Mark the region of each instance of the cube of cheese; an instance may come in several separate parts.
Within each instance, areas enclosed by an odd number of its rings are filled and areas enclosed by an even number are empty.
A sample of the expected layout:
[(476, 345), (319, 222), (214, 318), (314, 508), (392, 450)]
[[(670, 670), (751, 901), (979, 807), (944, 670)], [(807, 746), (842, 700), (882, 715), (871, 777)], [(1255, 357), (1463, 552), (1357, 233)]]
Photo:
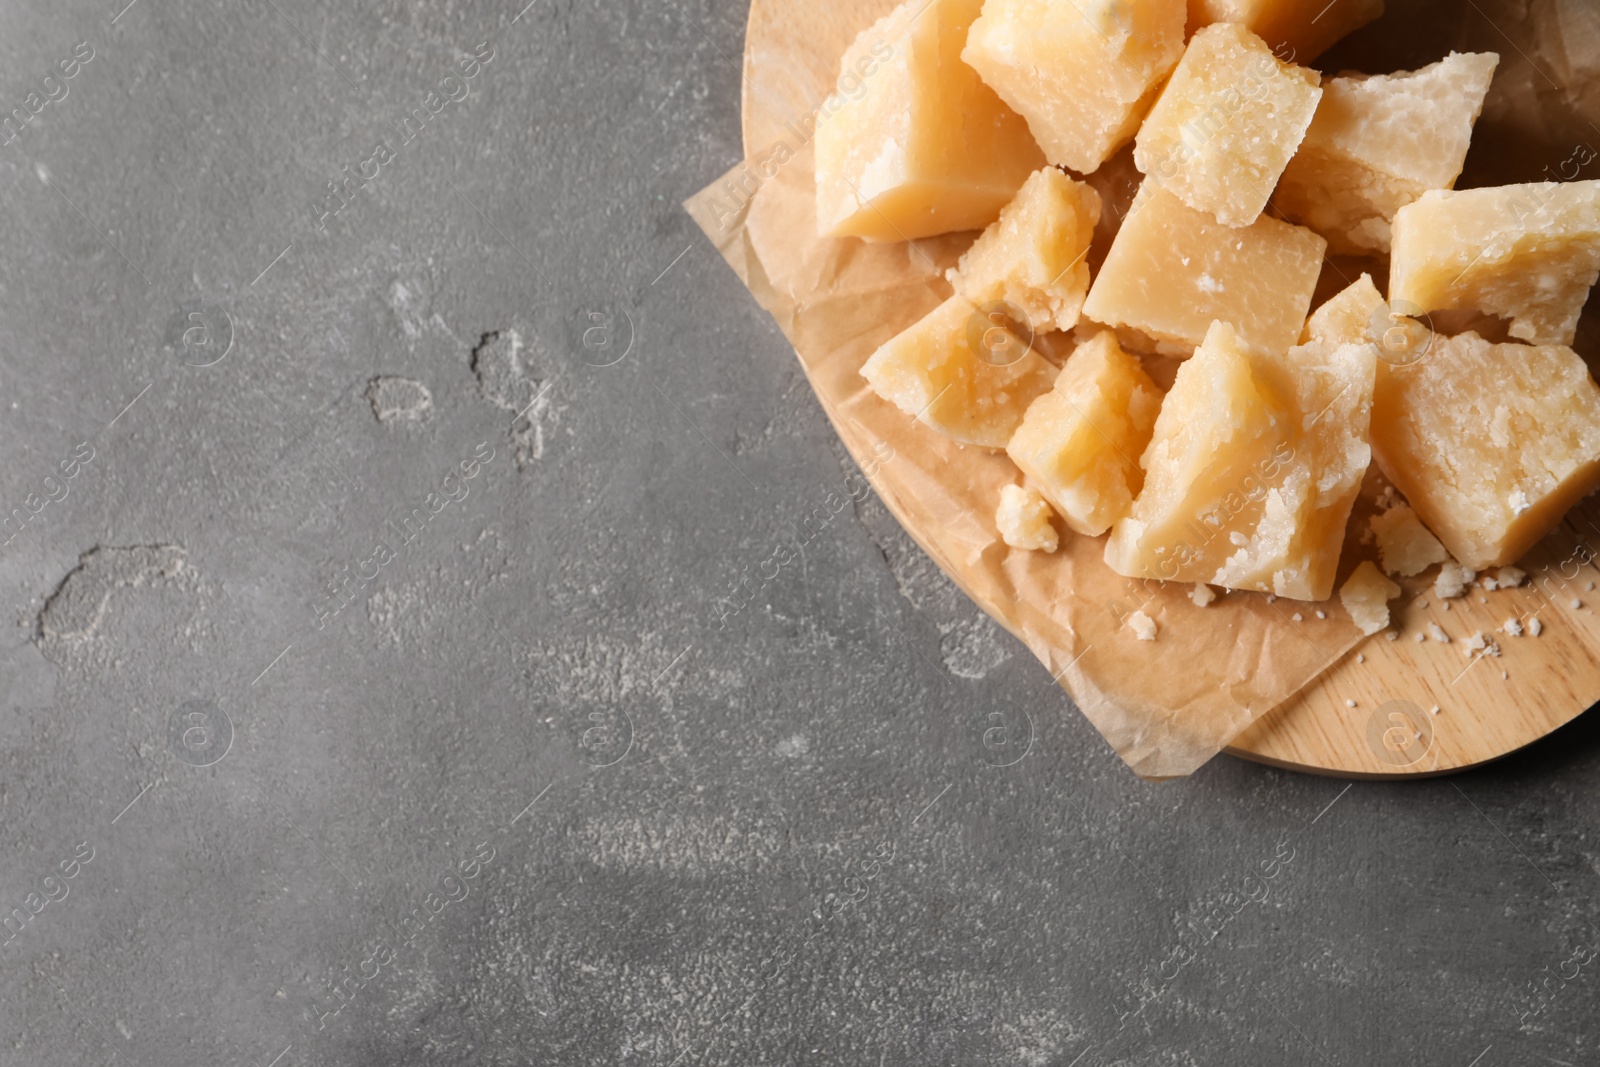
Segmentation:
[(1324, 4), (1315, 0), (1188, 0), (1188, 31), (1192, 33), (1204, 26), (1219, 22), (1239, 22), (1264, 40), (1276, 54), (1289, 61), (1309, 63), (1338, 40), (1383, 15), (1384, 0), (1337, 0)]
[(1330, 251), (1341, 254), (1378, 254), (1390, 252), (1391, 225), (1397, 210), (1430, 189), (1450, 189), (1461, 172), (1473, 130), (1499, 58), (1495, 53), (1450, 54), (1447, 58), (1417, 71), (1385, 75), (1346, 74), (1324, 82), (1322, 102), (1299, 150), (1283, 174), (1273, 203), (1286, 217), (1310, 227), (1328, 239)]
[(963, 57), (1009, 105), (1022, 115), (1050, 162), (1087, 174), (1094, 172), (1114, 151), (1133, 136), (1161, 82), (1177, 63), (1184, 46), (1185, 0), (990, 0), (971, 30)]
[(1401, 587), (1387, 578), (1369, 561), (1362, 561), (1340, 589), (1340, 600), (1356, 625), (1367, 636), (1387, 628), (1390, 623), (1389, 601), (1400, 595)]
[(1444, 547), (1424, 525), (1411, 508), (1405, 505), (1397, 505), (1382, 513), (1373, 516), (1368, 523), (1376, 539), (1382, 569), (1388, 574), (1405, 577), (1417, 575), (1434, 564), (1446, 562), (1450, 557)]
[(1004, 449), (1031, 402), (1051, 388), (1056, 370), (1048, 361), (958, 296), (952, 298), (877, 350), (860, 371), (878, 395), (935, 430), (959, 442), (995, 449)]
[(1162, 395), (1135, 358), (1123, 351), (1110, 331), (1102, 331), (1071, 354), (1055, 381), (1053, 389), (1033, 402), (1007, 447), (1007, 453), (1073, 531), (1097, 537), (1127, 513), (1144, 480), (1138, 460), (1151, 439)]
[(1036, 490), (1015, 485), (1007, 485), (1002, 488), (996, 515), (996, 524), (1004, 542), (1010, 547), (1052, 553), (1059, 547), (1059, 537), (1051, 523), (1052, 511), (1046, 500)]
[(1214, 320), (1231, 324), (1242, 342), (1253, 351), (1283, 353), (1299, 338), (1322, 265), (1325, 241), (1311, 231), (1266, 216), (1241, 229), (1224, 226), (1147, 181), (1125, 219), (1085, 302), (1084, 315), (1099, 323), (1133, 328), (1158, 341), (1191, 347), (1201, 344)]
[(1129, 515), (1114, 526), (1104, 554), (1107, 564), (1124, 576), (1211, 584), (1270, 593), (1294, 599), (1322, 600), (1331, 595), (1346, 523), (1370, 458), (1368, 436), (1376, 358), (1371, 346), (1312, 344), (1272, 357), (1248, 352), (1227, 324), (1217, 323), (1193, 357), (1181, 367), (1160, 412), (1151, 443), (1142, 459), (1146, 482)]
[(1207, 212), (1227, 226), (1246, 227), (1258, 219), (1286, 166), (1299, 147), (1322, 96), (1318, 72), (1279, 61), (1260, 38), (1238, 24), (1218, 22), (1197, 32), (1136, 136), (1135, 159), (1141, 171), (1196, 210)]
[(1004, 301), (1034, 330), (1070, 330), (1076, 323), (1091, 280), (1086, 257), (1101, 210), (1100, 196), (1090, 187), (1051, 167), (1036, 172), (947, 276), (959, 294), (978, 307)]
[(1386, 325), (1383, 312), (1386, 308), (1384, 300), (1368, 274), (1363, 273), (1356, 281), (1328, 300), (1309, 316), (1301, 336), (1301, 344), (1317, 341), (1339, 344), (1366, 343), (1372, 340), (1372, 328), (1375, 320), (1381, 325)]
[[(843, 57), (838, 109), (816, 129), (815, 144), (818, 229), (825, 236), (855, 236), (876, 241), (901, 241), (987, 226), (1045, 159), (1022, 121), (959, 58), (983, 0), (909, 0), (861, 34)], [(870, 77), (857, 74), (873, 61)]]
[(1588, 291), (1600, 275), (1600, 180), (1566, 183), (1536, 183), (1455, 191), (1431, 191), (1398, 210), (1394, 222), (1389, 298), (1392, 305), (1415, 305), (1423, 311), (1473, 309), (1511, 320), (1510, 336), (1540, 345), (1571, 345)]
[(1428, 359), (1405, 367), (1381, 366), (1373, 414), (1373, 447), (1380, 468), (1457, 561), (1474, 571), (1512, 563), (1549, 532), (1575, 503), (1600, 483), (1600, 392), (1581, 358), (1568, 347), (1491, 343), (1471, 332), (1436, 340)]

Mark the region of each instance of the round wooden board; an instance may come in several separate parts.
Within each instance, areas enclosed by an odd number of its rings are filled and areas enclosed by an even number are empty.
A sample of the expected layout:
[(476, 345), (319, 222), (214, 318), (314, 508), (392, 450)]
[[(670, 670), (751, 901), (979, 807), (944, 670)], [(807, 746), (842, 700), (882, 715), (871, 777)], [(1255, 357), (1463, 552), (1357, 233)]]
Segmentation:
[[(1395, 779), (1443, 775), (1501, 758), (1553, 732), (1600, 699), (1600, 622), (1587, 600), (1600, 607), (1600, 591), (1588, 593), (1588, 581), (1600, 577), (1591, 555), (1574, 557), (1574, 546), (1600, 537), (1600, 506), (1592, 496), (1521, 565), (1530, 574), (1559, 573), (1563, 583), (1483, 594), (1477, 590), (1451, 603), (1451, 614), (1444, 615), (1421, 579), (1406, 586), (1433, 606), (1423, 609), (1411, 598), (1396, 602), (1398, 641), (1376, 634), (1343, 658), (1289, 702), (1265, 715), (1226, 750), (1232, 754), (1292, 770), (1351, 778)], [(821, 5), (805, 0), (752, 0), (746, 40), (742, 97), (744, 146), (748, 157), (786, 137), (788, 124), (809, 114), (833, 89), (839, 56), (859, 32), (897, 5), (897, 0), (837, 0)], [(1482, 631), (1497, 638), (1501, 657), (1466, 657), (1459, 639), (1447, 644), (1411, 639), (1433, 619), (1447, 620), (1450, 633)], [(1507, 617), (1528, 615), (1535, 607), (1545, 630), (1541, 636), (1510, 637), (1497, 633)], [(1415, 723), (1421, 736), (1400, 752), (1393, 745), (1401, 735), (1387, 733), (1403, 722)], [(1449, 42), (1440, 42), (1439, 55), (1451, 50)]]

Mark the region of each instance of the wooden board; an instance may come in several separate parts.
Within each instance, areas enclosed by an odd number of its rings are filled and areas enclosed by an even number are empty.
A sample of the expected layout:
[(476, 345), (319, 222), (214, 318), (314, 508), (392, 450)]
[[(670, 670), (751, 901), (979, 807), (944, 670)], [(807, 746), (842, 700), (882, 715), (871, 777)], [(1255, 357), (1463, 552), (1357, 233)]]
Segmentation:
[[(1402, 636), (1393, 642), (1380, 633), (1337, 662), (1293, 700), (1264, 716), (1228, 749), (1231, 754), (1290, 769), (1354, 778), (1403, 778), (1446, 774), (1494, 760), (1536, 741), (1576, 717), (1600, 698), (1600, 592), (1588, 588), (1600, 575), (1593, 561), (1600, 548), (1600, 504), (1591, 497), (1521, 565), (1538, 580), (1516, 591), (1478, 592), (1454, 601), (1446, 615), (1421, 579), (1407, 583), (1408, 599), (1396, 602)], [(809, 114), (832, 91), (839, 56), (861, 30), (895, 6), (895, 0), (752, 0), (744, 57), (743, 132), (747, 157), (790, 135), (789, 124)], [(1449, 644), (1411, 639), (1434, 618), (1456, 635), (1480, 630), (1495, 637), (1503, 655), (1466, 657), (1459, 639)], [(1506, 618), (1535, 615), (1545, 630), (1540, 637), (1497, 634)], [(1570, 150), (1570, 139), (1556, 146), (1553, 134), (1550, 158), (1560, 162)], [(1502, 47), (1501, 78), (1517, 58)], [(1436, 52), (1441, 56), (1461, 43), (1440, 40)]]

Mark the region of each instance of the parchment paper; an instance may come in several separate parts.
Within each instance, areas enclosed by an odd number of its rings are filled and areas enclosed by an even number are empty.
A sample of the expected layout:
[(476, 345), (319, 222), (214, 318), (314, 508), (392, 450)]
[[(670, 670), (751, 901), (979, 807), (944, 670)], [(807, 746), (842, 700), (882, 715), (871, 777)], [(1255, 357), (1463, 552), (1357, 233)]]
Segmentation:
[[(1062, 550), (1052, 554), (1011, 550), (999, 539), (993, 517), (1001, 486), (1021, 480), (1006, 456), (956, 445), (875, 396), (857, 371), (879, 345), (930, 311), (951, 292), (942, 276), (976, 236), (961, 233), (908, 244), (876, 245), (816, 236), (811, 148), (797, 126), (777, 152), (763, 148), (684, 205), (790, 340), (826, 413), (883, 500), (909, 533), (969, 596), (1032, 651), (1133, 771), (1151, 780), (1190, 774), (1263, 714), (1291, 698), (1363, 640), (1339, 603), (1309, 604), (1232, 592), (1203, 609), (1188, 600), (1189, 585), (1134, 581), (1117, 576), (1102, 561), (1104, 540), (1064, 532)], [(1388, 15), (1337, 47), (1318, 67), (1383, 72), (1425, 65), (1453, 50), (1499, 51), (1502, 60), (1460, 186), (1551, 179), (1540, 167), (1560, 168), (1576, 144), (1600, 145), (1600, 6), (1589, 0), (1488, 0), (1410, 3), (1391, 2)], [(1138, 609), (1157, 622), (1158, 639), (1139, 642), (1124, 623)], [(1322, 300), (1361, 264), (1326, 271), (1317, 296)], [(1362, 557), (1352, 523), (1339, 581)], [(894, 450), (890, 462), (869, 461), (885, 443)], [(1101, 189), (1121, 202), (1131, 188)]]

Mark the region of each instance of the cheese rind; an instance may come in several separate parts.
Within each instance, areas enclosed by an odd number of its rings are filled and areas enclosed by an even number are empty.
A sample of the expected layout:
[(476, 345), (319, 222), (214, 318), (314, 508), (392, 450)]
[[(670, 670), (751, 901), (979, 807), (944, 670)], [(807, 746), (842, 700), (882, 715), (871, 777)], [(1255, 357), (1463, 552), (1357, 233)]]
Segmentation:
[(1349, 33), (1379, 18), (1384, 13), (1384, 0), (1339, 0), (1325, 5), (1304, 0), (1188, 0), (1188, 29), (1191, 34), (1203, 26), (1221, 22), (1239, 22), (1262, 38), (1275, 53), (1290, 61), (1308, 63)]
[(1451, 188), (1462, 170), (1475, 124), (1499, 58), (1495, 53), (1451, 53), (1447, 58), (1416, 71), (1384, 75), (1345, 74), (1325, 81), (1321, 103), (1299, 150), (1284, 172), (1273, 203), (1285, 216), (1318, 231), (1336, 254), (1376, 254), (1390, 251), (1392, 222), (1397, 211), (1429, 190)]
[[(996, 449), (1004, 449), (1031, 402), (1051, 387), (1056, 368), (1001, 325), (997, 325), (959, 296), (947, 300), (930, 314), (883, 345), (863, 365), (861, 373), (878, 395), (937, 431), (961, 443)], [(1003, 354), (1002, 362), (992, 362), (988, 353)]]
[(1089, 175), (1136, 132), (1161, 81), (1173, 69), (1184, 49), (1185, 0), (1002, 0), (987, 0), (969, 35), (962, 57), (1025, 120), (1050, 162)]
[(1437, 337), (1426, 360), (1404, 367), (1380, 366), (1373, 416), (1373, 447), (1380, 468), (1456, 560), (1475, 571), (1514, 562), (1553, 528), (1576, 502), (1600, 484), (1600, 392), (1582, 360), (1570, 347), (1491, 343), (1471, 332), (1449, 338)]
[(1279, 61), (1257, 35), (1235, 23), (1221, 23), (1198, 30), (1136, 136), (1135, 159), (1141, 171), (1196, 210), (1209, 213), (1226, 226), (1246, 227), (1258, 218), (1310, 125), (1322, 94), (1318, 72)]
[(1362, 561), (1340, 589), (1339, 594), (1341, 602), (1357, 626), (1367, 636), (1387, 628), (1390, 623), (1389, 601), (1401, 594), (1401, 587), (1387, 578), (1369, 561)]
[(1102, 324), (1131, 328), (1161, 342), (1192, 348), (1202, 342), (1214, 320), (1232, 324), (1244, 345), (1258, 352), (1284, 352), (1299, 338), (1317, 282), (1326, 245), (1322, 238), (1309, 230), (1265, 216), (1239, 230), (1222, 225), (1209, 214), (1191, 209), (1174, 195), (1146, 182), (1124, 220), (1085, 301), (1083, 315)]
[(1161, 394), (1135, 358), (1124, 352), (1110, 332), (1105, 330), (1073, 351), (1050, 390), (1033, 402), (1006, 448), (1009, 456), (1075, 532), (1090, 536), (1102, 535), (1117, 520), (1126, 515), (1144, 480), (1138, 460), (1149, 442), (1161, 403)]
[(1050, 521), (1052, 512), (1049, 504), (1039, 493), (1031, 488), (1014, 485), (1007, 485), (1002, 488), (996, 515), (997, 528), (1005, 544), (1014, 548), (1052, 553), (1059, 547), (1059, 536)]
[(1347, 519), (1371, 456), (1367, 441), (1376, 358), (1371, 346), (1312, 344), (1273, 357), (1247, 352), (1228, 325), (1217, 323), (1193, 357), (1179, 369), (1142, 460), (1146, 482), (1129, 515), (1114, 526), (1104, 554), (1107, 564), (1123, 576), (1215, 584), (1306, 600), (1324, 600), (1331, 594)]
[(816, 129), (817, 226), (822, 236), (854, 236), (875, 241), (901, 241), (987, 226), (1045, 159), (1022, 121), (960, 59), (971, 24), (978, 14), (983, 0), (909, 0), (860, 35), (842, 60), (837, 110)]
[(1476, 310), (1511, 320), (1510, 336), (1538, 345), (1571, 345), (1590, 288), (1600, 276), (1600, 180), (1564, 183), (1536, 183), (1455, 191), (1430, 191), (1395, 213), (1389, 292), (1390, 303), (1405, 311)]
[(1093, 188), (1050, 166), (1035, 173), (947, 276), (958, 293), (979, 307), (1001, 300), (1022, 314), (1032, 329), (1066, 331), (1075, 326), (1090, 284), (1090, 271), (1085, 259), (1102, 209), (1099, 195)]

